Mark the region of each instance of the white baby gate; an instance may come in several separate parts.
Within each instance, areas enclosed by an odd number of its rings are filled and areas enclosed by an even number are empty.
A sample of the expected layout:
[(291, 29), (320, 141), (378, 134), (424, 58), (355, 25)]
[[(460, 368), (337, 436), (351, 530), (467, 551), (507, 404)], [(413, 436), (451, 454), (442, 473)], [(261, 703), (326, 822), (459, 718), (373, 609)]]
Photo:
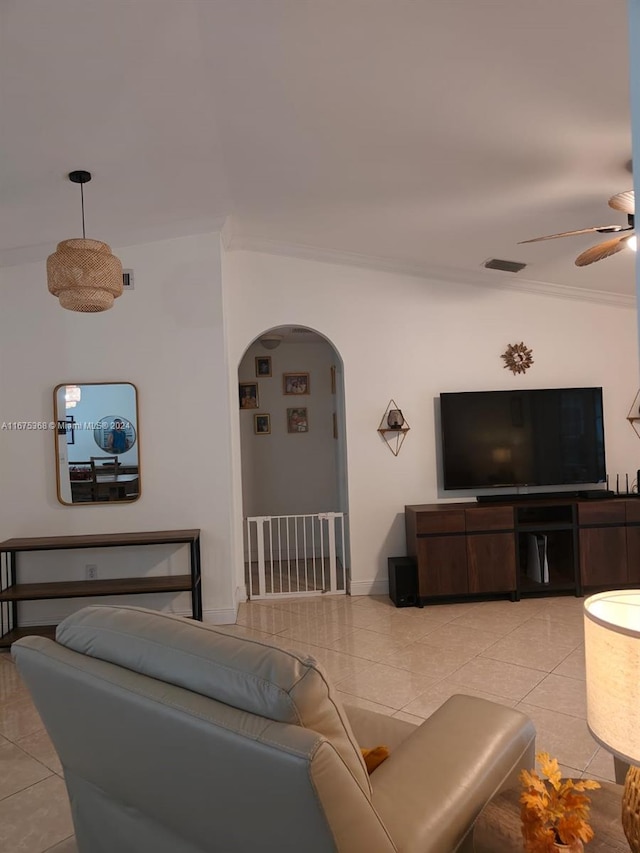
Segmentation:
[(345, 513), (327, 512), (315, 514), (249, 517), (245, 519), (245, 578), (250, 599), (260, 599), (274, 596), (315, 595), (328, 592), (346, 593)]

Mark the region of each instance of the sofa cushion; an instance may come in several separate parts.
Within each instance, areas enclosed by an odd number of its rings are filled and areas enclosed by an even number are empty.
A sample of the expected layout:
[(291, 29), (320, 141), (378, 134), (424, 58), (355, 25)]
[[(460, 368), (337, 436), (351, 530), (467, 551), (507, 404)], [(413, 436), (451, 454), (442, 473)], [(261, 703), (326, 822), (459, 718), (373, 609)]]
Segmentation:
[(56, 642), (76, 651), (196, 692), (237, 708), (275, 721), (298, 725), (318, 732), (330, 740), (364, 792), (370, 797), (371, 789), (368, 775), (361, 753), (341, 704), (322, 667), (314, 658), (277, 648), (258, 640), (235, 636), (216, 627), (180, 617), (136, 607), (88, 606), (59, 623), (56, 632)]

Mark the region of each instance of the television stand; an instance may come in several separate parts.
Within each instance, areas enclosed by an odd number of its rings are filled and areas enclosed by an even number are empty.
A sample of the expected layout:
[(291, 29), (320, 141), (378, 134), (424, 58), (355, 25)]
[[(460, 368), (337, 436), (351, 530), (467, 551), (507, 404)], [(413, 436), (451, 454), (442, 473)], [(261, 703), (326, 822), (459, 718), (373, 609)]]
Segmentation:
[(582, 595), (584, 591), (622, 588), (640, 585), (640, 500), (635, 496), (605, 494), (601, 499), (587, 499), (570, 491), (552, 494), (489, 496), (491, 501), (414, 505), (405, 507), (407, 555), (417, 563), (418, 599), (430, 599), (449, 596), (508, 596), (516, 600), (523, 596), (543, 596), (565, 594)]

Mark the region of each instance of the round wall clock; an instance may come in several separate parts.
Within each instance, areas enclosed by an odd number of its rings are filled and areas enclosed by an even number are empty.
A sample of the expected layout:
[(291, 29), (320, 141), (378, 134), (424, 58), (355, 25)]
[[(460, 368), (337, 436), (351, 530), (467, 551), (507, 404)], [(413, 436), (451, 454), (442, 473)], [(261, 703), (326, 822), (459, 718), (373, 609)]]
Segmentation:
[(533, 363), (532, 350), (526, 347), (524, 342), (514, 344), (510, 344), (501, 357), (505, 362), (504, 367), (509, 369), (515, 374), (524, 373)]

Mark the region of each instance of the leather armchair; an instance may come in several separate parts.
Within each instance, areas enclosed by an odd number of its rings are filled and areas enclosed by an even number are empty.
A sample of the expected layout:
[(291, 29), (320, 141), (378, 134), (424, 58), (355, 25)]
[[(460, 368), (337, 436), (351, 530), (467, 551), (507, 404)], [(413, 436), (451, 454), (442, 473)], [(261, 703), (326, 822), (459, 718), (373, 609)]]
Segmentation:
[[(238, 637), (220, 628), (141, 608), (90, 606), (59, 624), (55, 641), (31, 636), (14, 643), (12, 653), (62, 761), (80, 853), (273, 853), (446, 853), (471, 849), (472, 824), (487, 801), (500, 789), (513, 782), (520, 768), (533, 766), (535, 732), (531, 721), (518, 711), (471, 696), (454, 696), (420, 726), (353, 707), (344, 709), (322, 667), (312, 658), (276, 648), (258, 640)], [(390, 747), (390, 757), (368, 776), (359, 748), (384, 744)]]

